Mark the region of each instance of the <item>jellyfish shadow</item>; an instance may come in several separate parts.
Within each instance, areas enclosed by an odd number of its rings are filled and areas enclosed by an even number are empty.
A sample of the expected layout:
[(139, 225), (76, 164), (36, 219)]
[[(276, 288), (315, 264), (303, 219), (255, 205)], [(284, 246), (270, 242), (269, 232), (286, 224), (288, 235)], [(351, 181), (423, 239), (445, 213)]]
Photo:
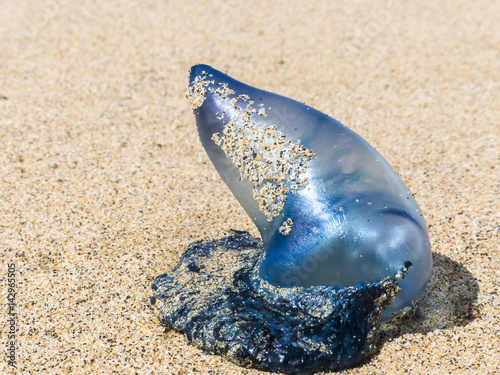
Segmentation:
[(437, 330), (467, 325), (480, 315), (477, 305), (479, 286), (477, 280), (463, 265), (441, 254), (433, 252), (433, 268), (430, 280), (416, 307), (415, 312), (411, 316), (398, 318), (391, 322), (382, 325), (380, 345), (393, 340), (398, 337), (407, 333), (420, 333), (425, 334)]
[[(260, 239), (252, 237), (248, 232), (232, 230), (228, 236), (207, 242), (198, 241), (190, 245), (172, 272), (156, 277), (153, 286), (152, 305), (157, 306), (161, 322), (170, 329), (185, 333), (187, 339), (205, 351), (221, 355), (236, 364), (258, 368), (267, 371), (283, 371), (291, 373), (310, 373), (316, 371), (335, 371), (345, 368), (360, 367), (369, 362), (378, 355), (383, 345), (407, 333), (419, 333), (426, 334), (432, 331), (467, 325), (479, 316), (477, 301), (479, 290), (478, 282), (464, 266), (441, 254), (433, 253), (433, 268), (430, 280), (413, 314), (400, 317), (381, 325), (379, 339), (374, 352), (361, 360), (362, 346), (358, 352), (349, 351), (351, 340), (328, 341), (331, 337), (342, 338), (347, 329), (347, 338), (354, 337), (360, 342), (357, 323), (366, 320), (356, 320), (355, 328), (346, 324), (338, 325), (336, 319), (330, 321), (334, 323), (329, 331), (315, 309), (313, 314), (309, 311), (292, 321), (290, 312), (307, 307), (304, 303), (311, 299), (313, 308), (318, 300), (327, 305), (331, 302), (322, 294), (304, 299), (304, 293), (293, 294), (285, 298), (273, 289), (256, 287), (249, 275), (263, 252)], [(310, 342), (329, 343), (338, 362), (334, 362), (315, 351), (317, 346), (311, 346)], [(352, 299), (333, 294), (334, 302), (352, 312)], [(245, 343), (237, 353), (230, 350), (236, 340)], [(306, 337), (303, 333), (310, 333), (314, 338), (297, 342), (296, 337)], [(221, 265), (227, 277), (220, 278)], [(350, 317), (342, 321), (353, 323)], [(301, 346), (290, 351), (292, 345)], [(333, 316), (343, 311), (341, 307)], [(315, 324), (322, 329), (311, 328)]]

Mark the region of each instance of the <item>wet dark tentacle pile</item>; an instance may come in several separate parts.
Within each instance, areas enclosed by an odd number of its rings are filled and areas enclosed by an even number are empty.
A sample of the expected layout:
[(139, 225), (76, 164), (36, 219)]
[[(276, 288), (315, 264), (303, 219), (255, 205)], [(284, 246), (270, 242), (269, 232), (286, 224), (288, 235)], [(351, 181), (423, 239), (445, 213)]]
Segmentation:
[(234, 231), (231, 235), (207, 243), (198, 242), (190, 245), (173, 271), (156, 277), (152, 286), (154, 293), (151, 301), (158, 309), (161, 322), (168, 328), (185, 334), (188, 340), (200, 348), (224, 356), (234, 363), (264, 370), (303, 374), (323, 370), (337, 370), (352, 366), (368, 356), (375, 350), (378, 334), (378, 320), (384, 308), (392, 302), (399, 290), (395, 279), (388, 278), (376, 283), (364, 283), (338, 290), (332, 287), (282, 288), (270, 285), (258, 277), (256, 272), (262, 253), (261, 242), (245, 232)]

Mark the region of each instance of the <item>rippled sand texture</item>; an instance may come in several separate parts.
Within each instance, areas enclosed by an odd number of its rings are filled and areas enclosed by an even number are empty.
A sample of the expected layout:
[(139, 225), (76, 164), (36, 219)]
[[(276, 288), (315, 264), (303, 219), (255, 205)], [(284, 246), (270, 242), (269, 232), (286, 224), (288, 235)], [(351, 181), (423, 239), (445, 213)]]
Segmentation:
[[(194, 348), (181, 334), (165, 332), (149, 302), (153, 277), (172, 270), (190, 242), (222, 237), (232, 229), (258, 233), (247, 216), (220, 179), (199, 142), (189, 102), (185, 96), (190, 65), (206, 63), (252, 85), (299, 100), (340, 120), (378, 149), (413, 192), (428, 221), (434, 260), (433, 274), (414, 319), (383, 328), (382, 339), (372, 359), (344, 374), (417, 373), (487, 374), (500, 370), (500, 317), (498, 238), (499, 208), (500, 30), (498, 1), (441, 1), (428, 5), (407, 1), (366, 1), (269, 2), (81, 1), (49, 0), (16, 2), (0, 0), (0, 294), (2, 323), (7, 328), (7, 265), (13, 263), (16, 269), (16, 325), (17, 373), (71, 374), (109, 373), (132, 374), (260, 374)], [(5, 361), (6, 346), (2, 344), (0, 373), (16, 372)], [(2, 329), (2, 343), (8, 340)]]

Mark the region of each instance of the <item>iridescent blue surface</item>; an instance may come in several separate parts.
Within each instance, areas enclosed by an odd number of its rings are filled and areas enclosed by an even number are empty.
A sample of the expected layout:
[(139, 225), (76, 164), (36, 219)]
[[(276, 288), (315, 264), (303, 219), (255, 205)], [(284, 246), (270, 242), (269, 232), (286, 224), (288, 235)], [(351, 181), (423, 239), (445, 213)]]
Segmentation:
[[(216, 169), (259, 229), (263, 240), (265, 255), (260, 265), (260, 276), (270, 283), (284, 287), (299, 286), (331, 286), (341, 288), (364, 282), (377, 282), (389, 276), (397, 279), (401, 291), (392, 304), (385, 310), (382, 320), (388, 320), (392, 314), (412, 305), (420, 296), (430, 277), (432, 262), (427, 226), (416, 201), (398, 175), (379, 153), (359, 136), (334, 119), (297, 101), (248, 86), (206, 65), (198, 65), (191, 68), (190, 79), (191, 97), (200, 139)], [(240, 133), (251, 138), (241, 119), (241, 109), (248, 105), (249, 100), (254, 101), (253, 108), (265, 110), (260, 114), (252, 112), (248, 123), (260, 129), (275, 125), (278, 132), (294, 144), (302, 145), (315, 154), (306, 163), (305, 169), (295, 171), (304, 185), (294, 193), (288, 191), (284, 198), (285, 202), (278, 215), (271, 218), (263, 212), (253, 194), (254, 184), (248, 178), (242, 178), (242, 171), (214, 139), (214, 134), (231, 136), (225, 128), (232, 121), (240, 130), (233, 133), (234, 138)], [(192, 90), (199, 82), (203, 82), (201, 99), (194, 103)], [(280, 228), (289, 217), (294, 223), (287, 235), (280, 233)], [(222, 95), (215, 90), (225, 86), (231, 90)]]

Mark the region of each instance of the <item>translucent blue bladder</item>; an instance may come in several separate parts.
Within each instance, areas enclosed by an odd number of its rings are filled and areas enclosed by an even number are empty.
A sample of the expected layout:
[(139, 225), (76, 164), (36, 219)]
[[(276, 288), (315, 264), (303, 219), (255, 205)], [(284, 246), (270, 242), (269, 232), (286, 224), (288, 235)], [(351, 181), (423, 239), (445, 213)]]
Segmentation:
[(388, 320), (391, 314), (412, 306), (422, 293), (430, 277), (432, 262), (429, 238), (425, 221), (417, 202), (396, 172), (378, 152), (358, 135), (331, 117), (297, 101), (246, 85), (206, 65), (197, 65), (191, 68), (189, 93), (201, 142), (218, 172), (258, 228), (262, 237), (265, 254), (260, 264), (260, 277), (272, 284), (285, 287), (326, 285), (341, 288), (355, 285), (362, 282), (377, 282), (387, 277), (396, 278), (401, 292), (383, 314), (383, 321)]

